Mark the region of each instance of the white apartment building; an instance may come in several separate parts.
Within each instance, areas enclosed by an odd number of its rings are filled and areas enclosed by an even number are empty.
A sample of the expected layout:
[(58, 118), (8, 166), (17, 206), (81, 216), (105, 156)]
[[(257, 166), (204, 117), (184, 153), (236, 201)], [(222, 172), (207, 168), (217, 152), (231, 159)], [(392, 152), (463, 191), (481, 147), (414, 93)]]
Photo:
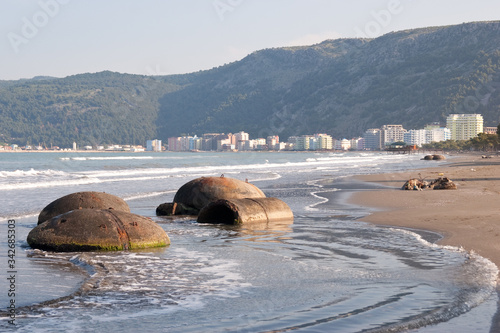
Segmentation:
[(162, 149), (162, 141), (160, 140), (154, 139), (156, 140), (147, 140), (146, 145), (146, 151), (151, 151), (160, 152)]
[(309, 150), (310, 148), (310, 136), (305, 135), (303, 136), (297, 137), (296, 140), (294, 148), (296, 150), (302, 151), (303, 150)]
[(429, 128), (427, 127), (425, 128), (426, 132), (426, 143), (439, 142), (449, 140), (451, 139), (451, 132), (449, 128), (443, 127), (434, 128), (436, 127)]
[(451, 133), (451, 140), (468, 140), (477, 136), (478, 134), (483, 132), (483, 119), (482, 115), (478, 114), (450, 114), (447, 119), (446, 127), (450, 129)]
[(236, 143), (237, 142), (242, 141), (248, 141), (249, 139), (249, 134), (245, 132), (242, 131), (234, 134)]
[(409, 130), (404, 133), (404, 139), (403, 141), (408, 145), (416, 145), (420, 147), (424, 144), (428, 143), (427, 140), (427, 130), (423, 129), (417, 129), (419, 130), (412, 129), (414, 130)]
[(360, 138), (362, 137), (358, 138), (354, 138), (350, 140), (351, 149), (354, 150), (363, 150), (364, 148), (364, 138)]
[(381, 129), (381, 134), (382, 144), (383, 146), (396, 142), (403, 142), (404, 140), (404, 134), (406, 131), (403, 127), (402, 125), (383, 125)]
[(332, 150), (333, 148), (333, 139), (330, 135), (324, 134), (315, 134), (313, 140), (314, 144), (313, 149), (316, 150)]
[(340, 140), (336, 140), (334, 146), (335, 150), (341, 150), (346, 151), (350, 149), (351, 147), (351, 141), (344, 138), (345, 139)]

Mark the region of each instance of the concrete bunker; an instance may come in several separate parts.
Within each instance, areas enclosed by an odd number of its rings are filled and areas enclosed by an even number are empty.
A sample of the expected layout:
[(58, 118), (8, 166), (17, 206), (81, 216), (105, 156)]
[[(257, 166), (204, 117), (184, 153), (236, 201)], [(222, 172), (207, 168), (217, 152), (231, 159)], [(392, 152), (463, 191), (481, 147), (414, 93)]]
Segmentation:
[(69, 194), (55, 200), (47, 205), (40, 213), (38, 219), (38, 225), (58, 215), (68, 212), (72, 210), (88, 208), (93, 209), (112, 209), (121, 211), (130, 212), (130, 209), (127, 203), (121, 198), (114, 195), (103, 192), (83, 191), (85, 192), (77, 192)]
[(197, 218), (197, 222), (204, 223), (227, 224), (236, 224), (269, 222), (282, 221), (286, 220), (293, 221), (293, 213), (287, 204), (276, 198), (244, 198), (242, 199), (226, 199), (218, 200), (209, 204), (203, 208)]
[(173, 203), (164, 203), (159, 205), (156, 210), (157, 216), (188, 215), (197, 215), (197, 222), (203, 223), (226, 224), (239, 224), (255, 222), (293, 221), (293, 213), (286, 203), (276, 198), (267, 198), (263, 192), (256, 186), (245, 181), (221, 176), (222, 177), (203, 177), (195, 179), (181, 186), (175, 195)]
[(156, 212), (158, 216), (181, 215), (198, 215), (201, 209), (210, 203), (222, 199), (259, 198), (264, 198), (265, 194), (257, 187), (250, 183), (236, 179), (220, 176), (222, 177), (203, 177), (195, 179), (181, 186), (174, 197), (173, 203), (165, 203), (158, 206)]
[(103, 210), (84, 208), (83, 209), (73, 210), (54, 217), (38, 225), (29, 232), (27, 242), (32, 248), (44, 250), (62, 252), (85, 251), (102, 251), (127, 250), (166, 246), (170, 244), (170, 240), (166, 232), (156, 223), (148, 218), (127, 212), (107, 209)]

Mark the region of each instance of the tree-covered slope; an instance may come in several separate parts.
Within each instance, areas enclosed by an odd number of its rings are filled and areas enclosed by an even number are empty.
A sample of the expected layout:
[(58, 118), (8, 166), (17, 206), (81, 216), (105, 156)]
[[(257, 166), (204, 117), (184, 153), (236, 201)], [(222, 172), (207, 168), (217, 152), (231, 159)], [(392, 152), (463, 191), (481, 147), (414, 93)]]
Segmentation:
[(360, 135), (367, 129), (385, 124), (402, 124), (407, 128), (419, 128), (430, 122), (444, 122), (448, 113), (482, 113), (488, 126), (496, 126), (500, 120), (500, 22), (480, 22), (453, 26), (428, 28), (396, 32), (374, 39), (348, 39), (330, 40), (311, 46), (266, 49), (252, 53), (240, 61), (206, 71), (183, 75), (152, 77), (107, 72), (77, 75), (61, 79), (47, 78), (13, 81), (0, 81), (0, 141), (35, 144), (40, 143), (68, 146), (75, 140), (80, 144), (128, 143), (144, 144), (145, 140), (157, 137), (164, 140), (173, 135), (247, 131), (253, 138), (276, 134), (284, 138), (293, 135), (327, 132), (335, 137), (348, 137)]
[[(373, 40), (344, 40), (326, 41), (313, 47), (272, 49), (257, 52), (222, 71), (211, 73), (212, 79), (167, 96), (162, 101), (160, 119), (174, 119), (170, 126), (165, 124), (164, 133), (173, 133), (175, 125), (183, 133), (200, 133), (206, 131), (227, 131), (247, 130), (254, 136), (277, 134), (284, 136), (320, 132), (327, 132), (337, 137), (361, 135), (365, 129), (393, 123), (402, 124), (407, 128), (418, 128), (430, 122), (444, 121), (449, 113), (483, 113), (488, 124), (495, 126), (500, 119), (499, 105), (500, 71), (500, 23), (492, 22), (466, 24), (458, 26), (429, 28), (392, 33)], [(189, 118), (179, 119), (175, 115), (188, 115)], [(181, 104), (191, 98), (184, 108)]]
[(13, 142), (24, 144), (37, 144), (71, 146), (73, 141), (83, 144), (130, 143), (144, 144), (145, 140), (156, 136), (156, 128), (155, 124), (160, 97), (179, 88), (180, 84), (143, 76), (129, 75), (107, 72), (77, 75), (62, 79), (24, 80), (0, 88), (0, 109), (2, 121), (0, 123), (0, 141)]

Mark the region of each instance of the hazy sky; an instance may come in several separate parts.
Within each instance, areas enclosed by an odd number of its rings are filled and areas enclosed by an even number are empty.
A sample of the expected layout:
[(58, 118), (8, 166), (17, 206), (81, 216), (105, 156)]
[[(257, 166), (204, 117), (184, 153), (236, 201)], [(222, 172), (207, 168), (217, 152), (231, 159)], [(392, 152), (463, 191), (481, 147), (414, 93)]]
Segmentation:
[(375, 37), (388, 32), (420, 27), (458, 24), (475, 21), (500, 20), (500, 0), (269, 0), (11, 0), (0, 0), (0, 80), (26, 78), (42, 75), (61, 77), (75, 74), (108, 70), (124, 73), (155, 75), (186, 73), (210, 68), (241, 59), (253, 51), (273, 47), (314, 44), (326, 39), (353, 37)]

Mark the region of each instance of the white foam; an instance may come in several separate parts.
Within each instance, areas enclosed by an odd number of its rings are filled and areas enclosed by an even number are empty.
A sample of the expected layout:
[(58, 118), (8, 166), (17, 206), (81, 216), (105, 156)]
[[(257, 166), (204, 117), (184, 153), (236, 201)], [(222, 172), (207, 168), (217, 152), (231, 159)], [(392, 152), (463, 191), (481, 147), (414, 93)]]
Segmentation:
[(152, 197), (159, 196), (171, 193), (175, 193), (177, 191), (175, 190), (170, 190), (170, 191), (150, 192), (145, 193), (141, 193), (133, 195), (123, 197), (123, 200), (128, 201)]
[(45, 170), (36, 170), (32, 168), (28, 170), (3, 171), (0, 171), (0, 177), (3, 178), (18, 178), (27, 177), (44, 176), (48, 177), (55, 176), (67, 175), (64, 171), (52, 170), (51, 169)]

